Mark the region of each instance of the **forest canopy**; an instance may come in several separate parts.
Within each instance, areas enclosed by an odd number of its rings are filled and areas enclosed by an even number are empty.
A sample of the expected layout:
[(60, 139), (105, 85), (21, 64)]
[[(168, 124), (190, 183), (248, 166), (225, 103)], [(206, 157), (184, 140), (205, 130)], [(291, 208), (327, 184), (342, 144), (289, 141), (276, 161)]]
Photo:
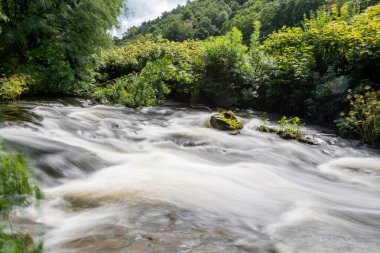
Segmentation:
[(261, 37), (265, 38), (272, 32), (279, 29), (284, 26), (300, 26), (305, 16), (309, 18), (311, 12), (315, 11), (322, 6), (331, 5), (335, 4), (339, 10), (344, 4), (351, 15), (361, 11), (377, 2), (376, 0), (355, 0), (353, 1), (341, 0), (241, 0), (200, 0), (188, 2), (185, 6), (180, 6), (170, 12), (163, 13), (162, 16), (152, 21), (144, 22), (140, 27), (131, 27), (125, 34), (123, 41), (133, 40), (147, 34), (160, 35), (164, 38), (174, 41), (182, 41), (188, 39), (198, 39), (203, 40), (211, 36), (216, 36), (225, 34), (235, 26), (243, 33), (244, 41), (249, 44), (250, 36), (253, 32), (253, 26), (254, 22), (258, 21), (262, 24), (261, 31)]

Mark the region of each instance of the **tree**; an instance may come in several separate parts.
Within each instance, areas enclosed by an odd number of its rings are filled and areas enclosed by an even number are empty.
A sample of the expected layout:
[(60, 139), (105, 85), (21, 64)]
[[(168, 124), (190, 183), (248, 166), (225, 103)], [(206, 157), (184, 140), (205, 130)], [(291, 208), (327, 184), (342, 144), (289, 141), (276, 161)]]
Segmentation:
[(191, 22), (185, 21), (178, 16), (176, 16), (170, 23), (166, 28), (163, 35), (166, 38), (172, 41), (183, 41), (189, 38), (192, 38), (194, 34), (193, 26)]
[(101, 46), (106, 45), (110, 40), (107, 31), (116, 24), (117, 18), (124, 5), (124, 0), (84, 0), (80, 1), (72, 0), (0, 0), (0, 59), (0, 73), (8, 76), (19, 73), (31, 75), (36, 82), (36, 90), (46, 92), (72, 92), (84, 84), (89, 82), (92, 76), (91, 69), (93, 62), (92, 56), (98, 52)]

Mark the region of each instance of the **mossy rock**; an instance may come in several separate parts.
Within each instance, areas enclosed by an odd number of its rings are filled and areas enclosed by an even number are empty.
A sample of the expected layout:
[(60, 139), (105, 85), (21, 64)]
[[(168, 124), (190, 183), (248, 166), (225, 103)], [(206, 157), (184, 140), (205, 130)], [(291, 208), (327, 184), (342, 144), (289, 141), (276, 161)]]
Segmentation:
[(261, 125), (261, 126), (257, 128), (258, 131), (266, 133), (278, 133), (278, 130), (276, 128), (265, 125)]
[(234, 113), (231, 111), (224, 111), (217, 113), (211, 117), (210, 124), (213, 128), (223, 131), (228, 131), (234, 134), (238, 134), (239, 130), (243, 129), (244, 126), (242, 122), (238, 120)]
[(277, 133), (282, 139), (288, 140), (297, 139), (301, 138), (301, 136), (296, 134), (297, 133), (282, 131), (284, 130), (278, 130)]
[(266, 125), (262, 125), (257, 128), (258, 131), (266, 133), (275, 133), (283, 139), (288, 140), (296, 140), (302, 143), (308, 144), (311, 145), (319, 145), (321, 144), (320, 141), (319, 141), (313, 137), (310, 136), (298, 135), (295, 133), (291, 133), (287, 132), (275, 127), (273, 127)]
[(300, 136), (302, 137), (296, 139), (299, 141), (299, 142), (311, 145), (319, 145), (321, 144), (320, 141), (319, 141), (316, 139), (312, 137), (308, 136)]

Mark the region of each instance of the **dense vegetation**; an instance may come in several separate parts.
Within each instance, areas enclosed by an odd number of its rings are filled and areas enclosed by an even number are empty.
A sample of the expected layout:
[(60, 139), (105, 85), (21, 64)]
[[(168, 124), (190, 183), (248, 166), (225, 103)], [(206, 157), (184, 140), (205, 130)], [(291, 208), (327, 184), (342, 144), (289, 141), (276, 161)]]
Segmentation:
[(325, 0), (218, 0), (199, 0), (190, 2), (184, 6), (180, 6), (170, 12), (163, 13), (162, 16), (152, 21), (145, 22), (141, 26), (130, 28), (125, 34), (123, 41), (129, 41), (138, 39), (147, 34), (160, 35), (164, 38), (174, 41), (183, 41), (187, 39), (197, 39), (204, 40), (211, 36), (217, 36), (222, 35), (236, 27), (243, 33), (244, 42), (248, 44), (253, 30), (252, 24), (257, 21), (263, 25), (261, 29), (261, 38), (265, 38), (272, 32), (285, 26), (299, 26), (303, 20), (305, 15), (309, 17), (311, 11), (316, 11), (320, 6), (336, 3), (338, 9), (345, 3), (347, 3), (346, 8), (350, 15), (363, 10), (367, 7), (377, 2), (373, 0), (351, 1), (337, 0), (339, 1)]
[[(99, 81), (114, 80), (106, 84), (106, 88), (97, 88), (94, 97), (99, 100), (104, 99), (129, 106), (151, 105), (166, 95), (192, 99), (193, 102), (200, 98), (214, 105), (227, 107), (234, 106), (242, 107), (247, 106), (289, 114), (296, 114), (326, 122), (331, 122), (339, 117), (339, 113), (348, 109), (351, 102), (351, 114), (365, 111), (370, 114), (370, 132), (379, 132), (379, 103), (380, 35), (380, 4), (362, 9), (373, 2), (362, 2), (360, 6), (354, 1), (341, 1), (323, 6), (305, 16), (298, 27), (284, 27), (271, 33), (263, 41), (263, 33), (268, 32), (268, 22), (262, 23), (257, 19), (248, 19), (248, 23), (253, 22), (249, 46), (244, 42), (244, 35), (235, 26), (223, 36), (211, 37), (203, 41), (195, 40), (187, 40), (183, 42), (170, 41), (159, 36), (148, 35), (103, 52), (100, 58), (96, 69), (99, 74)], [(342, 116), (337, 122), (343, 134), (362, 136), (367, 142), (375, 142), (378, 138), (378, 133), (368, 139), (360, 128), (366, 121), (362, 119)], [(372, 86), (371, 96), (359, 106), (352, 105), (355, 101), (347, 101), (347, 92), (350, 88), (358, 95), (367, 97), (366, 86)], [(136, 98), (132, 103), (131, 97)], [(255, 12), (250, 13), (255, 16)]]
[(110, 41), (107, 30), (116, 24), (116, 19), (122, 9), (124, 0), (114, 0), (110, 1), (100, 0), (85, 0), (81, 1), (69, 0), (62, 1), (56, 0), (0, 0), (0, 83), (3, 83), (0, 93), (0, 97), (14, 99), (28, 89), (35, 92), (51, 93), (56, 92), (77, 92), (92, 81), (93, 74), (94, 54), (98, 52), (102, 46), (106, 46)]

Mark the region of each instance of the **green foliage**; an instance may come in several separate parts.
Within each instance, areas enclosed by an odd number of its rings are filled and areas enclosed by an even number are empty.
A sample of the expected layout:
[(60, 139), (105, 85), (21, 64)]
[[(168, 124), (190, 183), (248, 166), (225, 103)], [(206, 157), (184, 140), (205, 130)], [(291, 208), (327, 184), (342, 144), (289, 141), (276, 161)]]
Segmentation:
[[(143, 77), (138, 77), (134, 79), (131, 83), (126, 89), (126, 96), (122, 97), (121, 103), (130, 107), (151, 106), (155, 105), (160, 95), (162, 95), (167, 92), (161, 93), (156, 92), (153, 84), (149, 82), (144, 82), (145, 76), (141, 76)], [(168, 90), (165, 84), (159, 89), (166, 91)]]
[(43, 251), (42, 244), (35, 246), (33, 242), (33, 239), (31, 238), (27, 235), (13, 234), (11, 235), (3, 233), (0, 233), (0, 252), (9, 253), (42, 253)]
[(132, 41), (147, 34), (160, 35), (170, 40), (177, 41), (182, 41), (193, 38), (204, 40), (212, 36), (220, 36), (230, 31), (233, 27), (237, 27), (243, 34), (244, 43), (249, 44), (250, 36), (253, 31), (253, 25), (256, 21), (263, 23), (261, 31), (264, 38), (269, 34), (285, 25), (290, 26), (299, 25), (302, 21), (305, 14), (309, 17), (309, 12), (315, 10), (319, 7), (330, 2), (327, 0), (266, 0), (199, 0), (189, 2), (184, 6), (180, 6), (169, 13), (165, 13), (160, 17), (155, 20), (143, 23), (140, 27), (133, 27), (128, 30), (124, 37), (124, 41)]
[[(97, 63), (98, 81), (102, 82), (128, 75), (128, 80), (123, 85), (107, 86), (103, 93), (117, 94), (118, 99), (110, 99), (129, 106), (153, 105), (168, 94), (195, 94), (208, 103), (220, 106), (253, 106), (261, 109), (299, 115), (323, 121), (331, 122), (347, 105), (344, 98), (347, 90), (363, 80), (375, 84), (380, 82), (379, 70), (380, 64), (380, 18), (380, 4), (372, 5), (379, 1), (334, 0), (328, 1), (321, 0), (309, 1), (294, 0), (278, 1), (229, 1), (206, 0), (190, 2), (186, 7), (180, 7), (170, 13), (165, 13), (162, 18), (145, 24), (140, 28), (133, 28), (134, 35), (125, 40), (123, 45), (103, 52)], [(228, 5), (230, 14), (226, 21), (220, 16), (214, 14), (207, 18), (195, 12), (196, 6), (207, 6), (212, 3), (221, 6)], [(181, 41), (192, 36), (203, 39), (213, 34), (220, 34), (222, 26), (227, 35), (210, 37), (204, 41), (195, 41), (171, 42), (156, 35), (162, 34), (172, 40)], [(203, 30), (192, 31), (190, 26), (182, 31), (177, 29), (181, 23), (193, 24), (192, 30), (201, 27), (193, 25), (194, 18), (201, 25)], [(173, 21), (170, 33), (162, 25), (169, 20)], [(280, 131), (290, 136), (299, 134), (288, 134), (288, 128)], [(148, 30), (154, 34), (142, 37)], [(214, 22), (224, 20), (219, 27)], [(233, 24), (244, 30), (242, 34)], [(299, 25), (299, 27), (288, 27), (282, 25)], [(184, 32), (189, 35), (182, 35), (177, 32)]]
[(278, 122), (280, 126), (279, 130), (278, 128), (278, 133), (282, 138), (287, 139), (294, 139), (301, 138), (302, 136), (302, 132), (301, 127), (300, 118), (296, 117), (290, 118), (285, 117), (287, 116), (283, 116)]
[(146, 66), (148, 61), (154, 61), (163, 58), (167, 58), (181, 71), (182, 81), (185, 84), (196, 83), (201, 67), (200, 56), (203, 45), (201, 42), (193, 41), (186, 41), (182, 43), (172, 42), (159, 38), (154, 39), (150, 36), (147, 36), (140, 39), (133, 43), (129, 43), (118, 47), (103, 51), (98, 60), (96, 70), (99, 76), (98, 78), (100, 82), (131, 74), (131, 73), (135, 72), (139, 73)]
[(29, 75), (22, 74), (18, 74), (12, 76), (8, 78), (4, 77), (5, 78), (0, 79), (0, 100), (3, 100), (7, 101), (9, 100), (16, 101), (21, 95), (29, 90), (31, 85), (35, 82), (34, 81)]
[(238, 29), (234, 28), (224, 36), (217, 37), (213, 37), (206, 41), (203, 56), (205, 75), (204, 85), (200, 88), (213, 98), (214, 103), (224, 106), (236, 105), (241, 98), (241, 90), (245, 88), (250, 80), (250, 66), (248, 58), (248, 47), (242, 43), (242, 34)]
[(289, 113), (296, 113), (331, 121), (342, 108), (344, 95), (349, 86), (362, 80), (367, 79), (375, 83), (380, 81), (378, 69), (380, 64), (379, 55), (379, 23), (380, 4), (367, 9), (364, 13), (352, 17), (348, 20), (342, 19), (335, 11), (325, 7), (319, 11), (309, 19), (304, 20), (304, 28), (284, 28), (271, 34), (252, 60), (255, 67), (255, 74), (256, 82), (259, 86), (256, 104), (265, 105), (267, 109), (278, 110)]
[[(29, 170), (25, 157), (16, 152), (7, 150), (7, 151), (0, 145), (0, 215), (3, 217), (7, 217), (14, 206), (19, 206), (26, 205), (29, 198), (34, 192), (36, 199), (42, 199), (42, 194), (40, 190), (37, 186), (32, 186), (29, 182)], [(35, 245), (30, 235), (25, 235), (13, 233), (9, 234), (3, 233), (0, 227), (0, 252), (38, 253), (42, 252), (42, 244), (38, 245)]]
[(28, 168), (25, 160), (23, 156), (19, 154), (13, 154), (1, 153), (0, 156), (0, 206), (0, 212), (6, 212), (10, 210), (14, 205), (21, 205), (25, 204), (27, 197), (33, 193), (33, 189), (29, 183)]
[(310, 12), (327, 3), (327, 0), (312, 0), (308, 1), (300, 0), (280, 0), (282, 1), (248, 0), (237, 12), (231, 19), (224, 23), (223, 30), (227, 31), (233, 27), (236, 27), (242, 31), (244, 40), (248, 44), (250, 39), (250, 35), (254, 32), (254, 28), (253, 24), (258, 21), (262, 24), (260, 31), (263, 39), (271, 33), (285, 26), (296, 26), (300, 24), (306, 14), (308, 17)]
[(137, 78), (127, 87), (127, 91), (130, 96), (126, 101), (127, 105), (132, 107), (145, 106), (150, 106), (155, 105), (156, 101), (164, 98), (164, 96), (170, 92), (170, 90), (166, 83), (171, 80), (176, 78), (176, 69), (170, 60), (166, 58), (162, 58), (157, 60), (153, 62), (148, 62)]
[(103, 86), (99, 86), (92, 89), (89, 95), (90, 95), (92, 99), (98, 102), (103, 103), (117, 104), (121, 104), (121, 98), (126, 96), (125, 95), (125, 87), (129, 79), (127, 76), (126, 77), (122, 77), (115, 80), (114, 81)]
[(139, 77), (135, 75), (131, 74), (131, 75), (122, 77), (115, 80), (115, 82), (108, 84), (104, 87), (97, 87), (89, 93), (93, 99), (99, 102), (105, 103), (118, 104), (125, 105), (129, 107), (150, 106), (154, 106), (157, 100), (156, 93), (154, 87), (151, 83), (145, 82), (144, 77)]
[(355, 134), (359, 135), (365, 142), (373, 144), (379, 140), (380, 136), (380, 91), (372, 90), (371, 86), (365, 86), (363, 91), (359, 92), (355, 92), (350, 89), (347, 99), (350, 104), (350, 110), (347, 114), (343, 113), (341, 114), (341, 118), (336, 121), (338, 127), (342, 134), (346, 135), (350, 135)]
[[(170, 12), (163, 13), (163, 15), (155, 20), (143, 23), (140, 27), (133, 27), (128, 30), (124, 37), (124, 41), (132, 41), (140, 37), (148, 34), (159, 35), (172, 41), (182, 41), (195, 38), (203, 40), (211, 36), (215, 36), (220, 35), (223, 24), (240, 8), (241, 4), (248, 0), (242, 0), (238, 1), (234, 0), (203, 0), (201, 1), (188, 1), (186, 6), (181, 6)], [(230, 8), (234, 5), (234, 9)]]
[(93, 56), (99, 51), (100, 47), (108, 44), (110, 39), (107, 33), (110, 28), (116, 24), (117, 18), (124, 4), (124, 0), (114, 0), (110, 1), (100, 0), (68, 1), (48, 0), (32, 0), (28, 1), (20, 0), (0, 0), (0, 7), (0, 59), (0, 73), (9, 76), (19, 72), (29, 74), (36, 81), (35, 90), (41, 92), (72, 92), (77, 90), (86, 83), (90, 82), (92, 78)]
[(277, 127), (270, 126), (268, 118), (265, 118), (262, 123), (257, 129), (258, 131), (266, 133), (275, 133), (284, 139), (295, 139), (301, 142), (310, 144), (314, 145), (317, 143), (312, 139), (303, 137), (302, 132), (302, 126), (300, 118), (296, 117), (293, 117), (289, 118), (285, 116), (283, 116), (278, 122), (279, 126)]
[[(134, 42), (104, 51), (99, 58), (96, 70), (98, 73), (98, 81), (102, 82), (112, 79), (117, 79), (128, 76), (122, 83), (116, 81), (104, 88), (98, 88), (92, 91), (92, 96), (101, 101), (101, 94), (119, 94), (117, 99), (111, 98), (111, 95), (107, 95), (107, 100), (113, 103), (119, 103), (134, 107), (149, 105), (154, 105), (156, 101), (162, 99), (171, 90), (175, 90), (177, 93), (188, 94), (197, 89), (200, 81), (204, 75), (201, 55), (204, 43), (195, 41), (186, 41), (181, 43), (173, 42), (163, 39), (153, 39), (148, 36)], [(112, 87), (115, 82), (117, 87)], [(122, 89), (116, 88), (121, 86)]]
[(192, 72), (193, 66), (188, 62), (178, 61), (177, 54), (172, 55), (173, 52), (167, 55), (178, 62), (174, 65), (173, 61), (165, 57), (157, 59), (152, 61), (148, 61), (146, 64), (138, 74), (132, 73), (127, 76), (115, 79), (115, 82), (107, 85), (103, 88), (96, 88), (91, 91), (92, 97), (99, 101), (106, 100), (112, 103), (116, 103), (126, 105), (130, 107), (149, 106), (155, 105), (157, 101), (162, 99), (169, 93), (171, 88), (177, 89), (175, 91), (188, 93), (194, 88), (190, 86), (194, 81), (196, 75)]
[(281, 107), (284, 112), (292, 111), (302, 113), (298, 108), (304, 108), (303, 102), (313, 89), (313, 83), (315, 59), (312, 52), (312, 46), (304, 43), (303, 32), (301, 28), (284, 28), (279, 31), (270, 35), (270, 36), (263, 44), (261, 54), (257, 54), (257, 58), (252, 59), (256, 70), (256, 81), (259, 85), (259, 99), (270, 109)]
[[(128, 44), (112, 49), (103, 52), (99, 60), (97, 70), (100, 82), (104, 80), (117, 78), (128, 75), (132, 75), (124, 89), (128, 95), (129, 99), (124, 99), (122, 104), (134, 107), (146, 105), (154, 105), (156, 101), (162, 99), (170, 90), (182, 94), (189, 94), (200, 91), (208, 95), (217, 104), (230, 105), (235, 104), (242, 96), (239, 92), (247, 86), (250, 79), (250, 67), (248, 49), (242, 42), (242, 36), (238, 29), (234, 29), (225, 36), (213, 37), (205, 42), (192, 41), (178, 42), (173, 42), (163, 39), (153, 39), (149, 36)], [(102, 93), (100, 89), (94, 89), (95, 97), (100, 93), (119, 94), (118, 90), (119, 84), (116, 88), (106, 87)], [(108, 101), (116, 101), (109, 96)], [(119, 104), (121, 99), (116, 99)], [(143, 97), (148, 98), (144, 101)]]

